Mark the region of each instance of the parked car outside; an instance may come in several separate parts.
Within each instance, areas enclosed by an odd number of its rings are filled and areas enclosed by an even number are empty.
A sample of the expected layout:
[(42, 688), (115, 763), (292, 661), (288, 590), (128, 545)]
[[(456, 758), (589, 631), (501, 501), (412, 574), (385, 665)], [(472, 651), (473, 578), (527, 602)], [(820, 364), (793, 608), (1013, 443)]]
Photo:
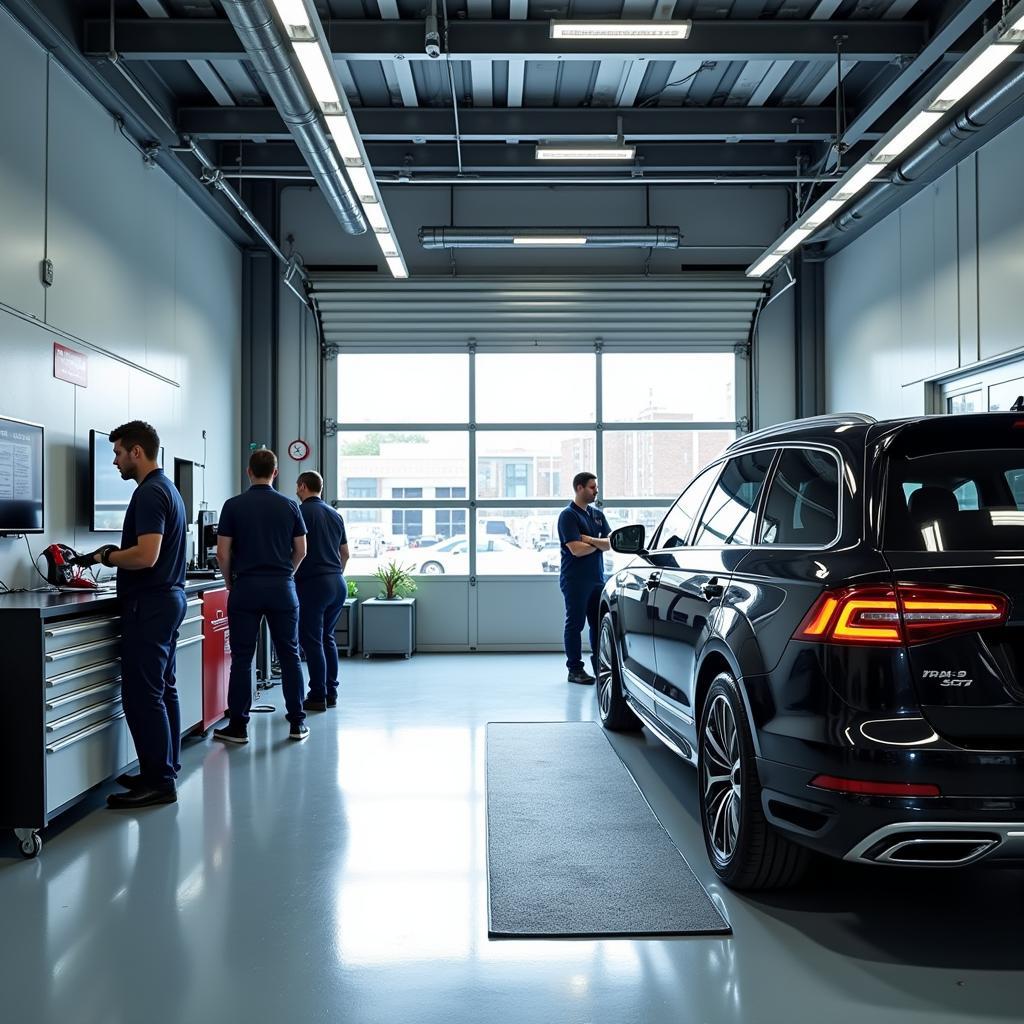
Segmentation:
[(559, 541), (555, 540), (548, 540), (540, 547), (541, 565), (542, 571), (549, 573), (559, 573), (561, 565), (561, 545)]
[(696, 767), (701, 822), (709, 859), (721, 879), (738, 890), (788, 885), (798, 878), (812, 852), (874, 865), (952, 867), (984, 862), (1024, 863), (1024, 416), (996, 413), (878, 422), (860, 415), (820, 417), (781, 425), (740, 438), (688, 486), (649, 540), (642, 526), (624, 527), (611, 535), (614, 550), (634, 555), (602, 591), (597, 695), (601, 721), (610, 730), (647, 727)]
[[(485, 574), (535, 574), (538, 569), (538, 560), (536, 552), (525, 551), (517, 546), (510, 537), (491, 535), (477, 535), (477, 570)], [(428, 575), (438, 575), (448, 573), (469, 573), (469, 538), (463, 534), (454, 537), (418, 554), (420, 558), (418, 573)]]

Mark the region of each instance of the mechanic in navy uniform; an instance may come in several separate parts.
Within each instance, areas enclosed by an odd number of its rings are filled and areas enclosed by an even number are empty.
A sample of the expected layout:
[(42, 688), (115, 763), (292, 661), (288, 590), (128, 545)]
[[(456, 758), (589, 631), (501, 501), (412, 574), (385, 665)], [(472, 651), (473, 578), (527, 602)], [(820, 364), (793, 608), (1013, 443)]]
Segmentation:
[(335, 636), (335, 629), (347, 598), (347, 586), (343, 572), (350, 557), (344, 521), (338, 512), (322, 498), (324, 480), (318, 472), (308, 470), (297, 477), (296, 494), (300, 501), (300, 511), (307, 529), (306, 554), (295, 575), (299, 606), (299, 633), (309, 675), (309, 691), (303, 707), (309, 711), (324, 711), (337, 705), (339, 659)]
[(565, 604), (564, 645), (569, 682), (587, 684), (594, 683), (594, 677), (585, 671), (582, 655), (581, 633), (585, 623), (589, 625), (589, 636), (592, 651), (596, 654), (598, 647), (598, 613), (600, 594), (604, 583), (603, 552), (609, 550), (609, 528), (603, 512), (591, 506), (598, 494), (597, 477), (590, 472), (580, 472), (573, 479), (574, 499), (559, 515), (558, 532), (561, 549), (561, 564), (559, 581)]
[(129, 808), (175, 802), (179, 764), (181, 724), (175, 673), (177, 634), (185, 615), (186, 515), (182, 498), (156, 461), (161, 441), (152, 425), (136, 420), (117, 427), (108, 437), (113, 446), (114, 463), (123, 478), (137, 483), (125, 513), (120, 546), (106, 545), (84, 558), (116, 569), (122, 636), (120, 649), (123, 711), (139, 758), (140, 771), (137, 775), (123, 774), (116, 780), (129, 791), (108, 796), (107, 803), (111, 808)]
[(231, 656), (228, 699), (229, 725), (213, 732), (216, 739), (238, 744), (248, 743), (247, 728), (252, 699), (251, 668), (257, 645), (261, 618), (265, 617), (281, 668), (281, 681), (291, 739), (299, 741), (309, 737), (303, 706), (303, 682), (298, 649), (298, 601), (293, 574), (306, 555), (306, 528), (296, 503), (271, 486), (278, 473), (277, 456), (267, 448), (252, 451), (247, 471), (251, 486), (247, 491), (226, 501), (218, 522), (217, 557), (229, 593), (228, 608)]

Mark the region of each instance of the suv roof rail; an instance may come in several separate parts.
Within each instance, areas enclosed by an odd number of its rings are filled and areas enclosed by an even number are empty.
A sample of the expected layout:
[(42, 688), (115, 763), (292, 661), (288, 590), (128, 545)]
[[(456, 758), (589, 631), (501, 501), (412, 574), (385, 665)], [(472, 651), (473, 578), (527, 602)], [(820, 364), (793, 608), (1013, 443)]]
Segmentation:
[(866, 414), (853, 412), (820, 415), (779, 423), (744, 434), (729, 445), (727, 451), (746, 444), (752, 440), (775, 434), (793, 432), (810, 427), (842, 426), (855, 424), (870, 425), (877, 423), (876, 418)]

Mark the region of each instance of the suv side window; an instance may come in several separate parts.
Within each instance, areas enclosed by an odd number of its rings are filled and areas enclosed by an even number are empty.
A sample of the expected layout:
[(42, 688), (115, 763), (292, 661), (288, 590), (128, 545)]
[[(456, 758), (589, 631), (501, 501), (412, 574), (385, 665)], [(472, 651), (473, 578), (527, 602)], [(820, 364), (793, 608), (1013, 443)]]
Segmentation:
[(768, 493), (758, 543), (823, 547), (834, 541), (838, 533), (839, 485), (839, 466), (835, 456), (818, 450), (793, 448), (783, 450)]
[(685, 545), (692, 524), (700, 510), (719, 469), (717, 465), (705, 470), (696, 477), (684, 491), (667, 515), (653, 544), (652, 550), (667, 549)]
[(726, 464), (706, 506), (695, 540), (695, 546), (751, 545), (757, 504), (775, 453), (772, 449), (746, 454), (732, 459)]

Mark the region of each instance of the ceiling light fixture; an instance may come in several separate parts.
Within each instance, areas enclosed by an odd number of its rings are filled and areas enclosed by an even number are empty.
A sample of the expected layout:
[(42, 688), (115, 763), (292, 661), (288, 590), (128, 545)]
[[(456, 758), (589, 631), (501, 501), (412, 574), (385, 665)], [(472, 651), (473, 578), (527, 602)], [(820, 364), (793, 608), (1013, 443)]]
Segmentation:
[(661, 40), (668, 41), (688, 39), (693, 24), (689, 21), (587, 21), (553, 20), (550, 23), (550, 39), (584, 40), (607, 39), (656, 41)]
[(288, 35), (290, 40), (310, 40), (315, 39), (315, 33), (303, 0), (271, 0), (272, 5), (277, 13)]
[(386, 262), (393, 277), (397, 279), (404, 279), (408, 277), (408, 271), (405, 265), (404, 260), (400, 257), (386, 257)]
[(535, 159), (540, 160), (559, 161), (634, 160), (637, 147), (619, 142), (606, 145), (559, 143), (539, 143), (535, 150)]
[(577, 226), (556, 228), (500, 227), (422, 227), (419, 232), (419, 240), (424, 249), (541, 247), (636, 248), (677, 249), (680, 242), (680, 231), (674, 227), (581, 227)]
[(301, 68), (312, 93), (322, 111), (326, 114), (342, 113), (343, 109), (334, 76), (318, 40), (309, 42), (293, 40), (292, 45)]
[(755, 278), (769, 276), (785, 257), (816, 231), (829, 222), (848, 202), (866, 189), (892, 164), (927, 138), (947, 117), (948, 113), (963, 101), (990, 75), (1015, 53), (1024, 40), (1024, 0), (1020, 1), (967, 54), (962, 60), (855, 165), (820, 199), (793, 224), (747, 268), (746, 275)]
[(356, 138), (355, 132), (347, 114), (342, 113), (326, 116), (326, 120), (329, 132), (343, 160), (347, 163), (363, 164), (363, 155)]
[(586, 236), (513, 236), (512, 244), (516, 246), (585, 246), (588, 240)]

